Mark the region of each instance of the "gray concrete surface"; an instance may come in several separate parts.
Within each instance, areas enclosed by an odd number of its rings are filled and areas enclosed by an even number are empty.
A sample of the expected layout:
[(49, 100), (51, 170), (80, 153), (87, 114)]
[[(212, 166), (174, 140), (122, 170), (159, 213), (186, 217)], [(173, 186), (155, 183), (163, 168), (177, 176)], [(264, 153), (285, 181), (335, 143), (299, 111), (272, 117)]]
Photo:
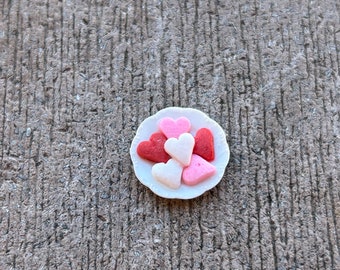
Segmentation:
[[(339, 182), (340, 124), (340, 6), (337, 0), (313, 1), (250, 1), (188, 0), (184, 1), (34, 0), (2, 0), (0, 4), (0, 269), (340, 269), (340, 186)], [(194, 107), (205, 112), (225, 129), (231, 152), (231, 159), (222, 182), (215, 188), (196, 199), (186, 201), (161, 199), (140, 184), (134, 175), (128, 151), (136, 129), (143, 119), (168, 106)]]

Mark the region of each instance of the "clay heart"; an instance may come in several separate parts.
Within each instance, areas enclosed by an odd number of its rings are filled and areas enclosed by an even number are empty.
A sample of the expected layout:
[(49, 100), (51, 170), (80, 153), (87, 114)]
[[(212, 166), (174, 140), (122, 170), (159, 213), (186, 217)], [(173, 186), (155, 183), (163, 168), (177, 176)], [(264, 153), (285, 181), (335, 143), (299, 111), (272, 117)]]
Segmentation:
[(206, 128), (202, 128), (197, 131), (195, 138), (195, 145), (193, 151), (193, 153), (198, 155), (205, 159), (205, 160), (210, 161), (214, 160), (215, 156), (214, 149), (214, 139), (212, 134), (210, 130)]
[(163, 184), (172, 189), (177, 189), (179, 188), (181, 183), (182, 167), (176, 160), (172, 159), (171, 159), (166, 163), (158, 163), (152, 166), (152, 176), (158, 181)]
[(190, 121), (186, 118), (185, 117), (181, 117), (175, 120), (171, 118), (167, 117), (160, 120), (159, 124), (159, 128), (167, 138), (177, 138), (182, 134), (190, 131), (191, 126)]
[(192, 155), (192, 156), (190, 165), (183, 170), (182, 179), (183, 179), (183, 183), (189, 186), (193, 186), (198, 184), (215, 174), (216, 170), (215, 166), (208, 162), (206, 160), (195, 154)]
[(140, 157), (148, 160), (154, 162), (167, 162), (170, 158), (170, 156), (166, 153), (164, 149), (164, 145), (167, 139), (162, 133), (158, 132), (153, 134), (152, 134), (148, 141), (143, 141), (139, 144), (137, 148), (137, 152)]
[(194, 147), (195, 141), (193, 136), (189, 133), (182, 133), (184, 134), (180, 135), (178, 139), (174, 138), (170, 138), (165, 142), (164, 147), (165, 151), (172, 157), (182, 164), (184, 167), (189, 165), (191, 160), (192, 152)]

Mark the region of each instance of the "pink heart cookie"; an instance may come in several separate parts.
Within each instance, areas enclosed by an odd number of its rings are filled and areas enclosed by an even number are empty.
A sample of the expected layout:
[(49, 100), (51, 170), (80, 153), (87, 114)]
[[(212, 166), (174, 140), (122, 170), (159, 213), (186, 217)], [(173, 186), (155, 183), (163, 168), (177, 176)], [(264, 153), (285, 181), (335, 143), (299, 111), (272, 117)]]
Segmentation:
[(169, 117), (164, 117), (159, 123), (159, 128), (167, 138), (177, 138), (182, 134), (190, 131), (191, 125), (189, 120), (185, 117), (181, 117), (175, 120), (174, 119)]
[(182, 179), (184, 184), (188, 185), (189, 186), (193, 186), (198, 184), (215, 174), (216, 170), (215, 166), (205, 160), (199, 156), (195, 154), (192, 155), (192, 156), (190, 165), (183, 170)]

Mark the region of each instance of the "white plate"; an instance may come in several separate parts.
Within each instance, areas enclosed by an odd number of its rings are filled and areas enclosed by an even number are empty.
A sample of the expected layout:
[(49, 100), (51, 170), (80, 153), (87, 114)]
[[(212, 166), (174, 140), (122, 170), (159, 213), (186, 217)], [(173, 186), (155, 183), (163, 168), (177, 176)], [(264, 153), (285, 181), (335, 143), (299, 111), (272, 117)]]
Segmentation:
[[(140, 182), (151, 189), (156, 194), (162, 197), (166, 198), (189, 199), (197, 197), (214, 187), (219, 183), (222, 178), (230, 157), (229, 147), (227, 143), (225, 133), (218, 123), (213, 120), (201, 111), (190, 108), (170, 107), (162, 110), (144, 120), (139, 127), (133, 140), (130, 149), (130, 155), (132, 160), (135, 173)], [(188, 186), (183, 184), (177, 189), (172, 189), (167, 187), (154, 179), (151, 173), (151, 168), (155, 163), (147, 161), (141, 158), (137, 153), (137, 147), (140, 142), (149, 140), (150, 136), (154, 133), (158, 131), (158, 122), (165, 117), (169, 117), (176, 119), (182, 116), (188, 118), (191, 124), (191, 128), (190, 133), (194, 136), (199, 129), (204, 127), (210, 129), (214, 137), (214, 141), (215, 159), (211, 162), (216, 168), (216, 173), (211, 177), (197, 185), (193, 186)]]

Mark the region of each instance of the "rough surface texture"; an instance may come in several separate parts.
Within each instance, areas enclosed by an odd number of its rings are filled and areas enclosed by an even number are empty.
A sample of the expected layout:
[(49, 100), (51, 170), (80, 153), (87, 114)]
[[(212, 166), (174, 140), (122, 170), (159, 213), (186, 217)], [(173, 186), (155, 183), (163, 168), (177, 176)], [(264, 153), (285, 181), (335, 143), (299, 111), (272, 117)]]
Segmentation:
[[(311, 1), (303, 0), (265, 1), (171, 0), (167, 1), (49, 0), (2, 0), (0, 4), (0, 269), (318, 269), (340, 269), (340, 186), (339, 182), (340, 90), (340, 6), (337, 0)], [(225, 129), (231, 152), (231, 160), (223, 180), (217, 187), (194, 200), (185, 201), (160, 199), (137, 181), (133, 172), (128, 150), (136, 129), (143, 119), (165, 107), (174, 106), (195, 107), (205, 112)]]

